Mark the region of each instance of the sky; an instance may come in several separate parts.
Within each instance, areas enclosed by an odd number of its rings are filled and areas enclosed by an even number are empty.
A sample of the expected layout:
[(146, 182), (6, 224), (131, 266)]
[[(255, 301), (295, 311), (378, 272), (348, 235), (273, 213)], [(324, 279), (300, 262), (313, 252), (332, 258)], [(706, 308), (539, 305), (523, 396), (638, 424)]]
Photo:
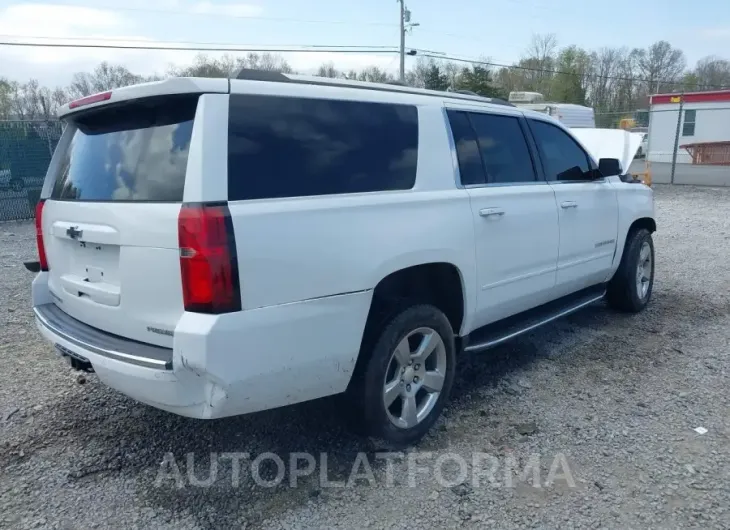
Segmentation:
[[(0, 42), (58, 42), (122, 44), (212, 43), (239, 46), (293, 46), (308, 45), (397, 47), (399, 43), (399, 8), (396, 0), (153, 0), (40, 0), (34, 1), (0, 0)], [(407, 46), (468, 58), (487, 58), (496, 63), (511, 63), (523, 56), (533, 34), (554, 33), (560, 46), (574, 44), (591, 50), (606, 46), (645, 47), (662, 38), (684, 51), (690, 66), (703, 56), (716, 55), (730, 59), (730, 0), (702, 0), (694, 4), (685, 0), (604, 0), (411, 0), (406, 3), (417, 26), (407, 38)], [(90, 70), (101, 61), (123, 64), (140, 76), (166, 72), (171, 65), (191, 63), (196, 52), (178, 51), (143, 51), (0, 46), (0, 76), (23, 82), (33, 77), (48, 86), (67, 85), (74, 72)], [(333, 61), (340, 70), (375, 65), (396, 72), (399, 64), (396, 54), (344, 54), (309, 52), (283, 55), (296, 71), (313, 72), (321, 63)]]

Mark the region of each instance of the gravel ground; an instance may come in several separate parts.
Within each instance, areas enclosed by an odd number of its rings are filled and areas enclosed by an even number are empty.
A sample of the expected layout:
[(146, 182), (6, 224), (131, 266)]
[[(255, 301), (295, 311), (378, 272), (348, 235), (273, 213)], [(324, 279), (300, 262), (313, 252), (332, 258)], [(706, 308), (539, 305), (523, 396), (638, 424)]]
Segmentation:
[[(366, 528), (449, 527), (472, 528), (730, 528), (730, 266), (730, 189), (656, 187), (658, 221), (656, 282), (653, 301), (643, 314), (625, 317), (598, 305), (491, 352), (461, 362), (453, 400), (437, 428), (411, 453), (393, 455), (392, 465), (379, 458), (388, 448), (349, 434), (337, 419), (336, 400), (329, 399), (243, 417), (205, 422), (177, 417), (136, 403), (102, 386), (92, 374), (81, 381), (37, 334), (31, 319), (29, 288), (31, 277), (19, 262), (36, 256), (31, 224), (0, 224), (0, 325), (4, 335), (0, 345), (0, 527), (85, 528)], [(230, 459), (220, 458), (216, 480), (208, 487), (192, 485), (186, 455), (191, 454), (199, 481), (207, 477), (211, 452), (277, 453), (286, 463), (293, 452), (316, 454), (317, 471), (291, 488), (289, 472), (277, 487), (262, 487), (244, 466), (236, 487)], [(350, 487), (333, 487), (323, 482), (321, 453), (327, 453), (326, 476), (330, 481), (347, 481), (359, 453), (366, 455), (357, 468), (365, 478), (370, 464), (375, 479), (354, 481)], [(270, 459), (257, 468), (265, 479), (276, 477), (277, 467)], [(538, 475), (521, 473), (532, 457), (539, 462)], [(410, 476), (416, 457), (423, 470)], [(459, 457), (468, 464), (459, 477)], [(494, 471), (492, 481), (478, 469)]]

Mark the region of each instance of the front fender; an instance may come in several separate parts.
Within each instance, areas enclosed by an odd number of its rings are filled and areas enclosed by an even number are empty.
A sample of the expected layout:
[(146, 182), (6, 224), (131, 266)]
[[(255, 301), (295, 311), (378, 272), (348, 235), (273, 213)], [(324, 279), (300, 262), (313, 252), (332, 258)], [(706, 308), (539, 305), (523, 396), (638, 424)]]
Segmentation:
[(653, 190), (644, 184), (628, 183), (616, 179), (611, 182), (617, 190), (618, 206), (619, 210), (617, 231), (618, 237), (617, 249), (613, 261), (612, 274), (617, 269), (621, 261), (627, 237), (632, 227), (642, 220), (650, 220), (655, 224), (655, 215)]

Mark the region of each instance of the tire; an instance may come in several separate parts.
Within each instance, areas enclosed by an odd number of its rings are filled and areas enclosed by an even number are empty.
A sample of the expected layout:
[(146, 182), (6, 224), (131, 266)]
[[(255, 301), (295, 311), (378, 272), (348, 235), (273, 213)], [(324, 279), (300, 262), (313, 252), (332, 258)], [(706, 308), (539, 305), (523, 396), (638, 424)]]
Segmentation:
[(645, 229), (638, 229), (630, 232), (627, 238), (623, 255), (618, 269), (608, 285), (607, 292), (607, 301), (612, 308), (624, 312), (637, 313), (643, 310), (650, 300), (653, 288), (655, 263), (653, 239), (650, 232)]
[[(454, 333), (448, 320), (442, 311), (432, 305), (420, 304), (401, 309), (383, 325), (366, 332), (360, 354), (364, 360), (357, 369), (347, 393), (351, 423), (360, 425), (358, 429), (362, 434), (379, 438), (399, 446), (410, 445), (421, 439), (438, 419), (449, 396), (454, 379), (456, 358)], [(417, 356), (419, 348), (428, 345), (431, 352), (424, 356), (425, 362)], [(393, 389), (388, 392), (390, 406), (386, 407), (386, 389)]]

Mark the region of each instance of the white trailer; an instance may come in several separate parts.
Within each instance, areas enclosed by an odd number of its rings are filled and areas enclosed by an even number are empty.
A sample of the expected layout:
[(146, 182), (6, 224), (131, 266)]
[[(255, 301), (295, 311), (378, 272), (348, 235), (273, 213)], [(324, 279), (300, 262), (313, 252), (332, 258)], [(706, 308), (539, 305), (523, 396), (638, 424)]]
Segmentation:
[(508, 101), (518, 107), (540, 112), (554, 117), (566, 126), (570, 128), (595, 128), (595, 116), (593, 108), (574, 104), (545, 102), (542, 94), (534, 92), (510, 92)]

